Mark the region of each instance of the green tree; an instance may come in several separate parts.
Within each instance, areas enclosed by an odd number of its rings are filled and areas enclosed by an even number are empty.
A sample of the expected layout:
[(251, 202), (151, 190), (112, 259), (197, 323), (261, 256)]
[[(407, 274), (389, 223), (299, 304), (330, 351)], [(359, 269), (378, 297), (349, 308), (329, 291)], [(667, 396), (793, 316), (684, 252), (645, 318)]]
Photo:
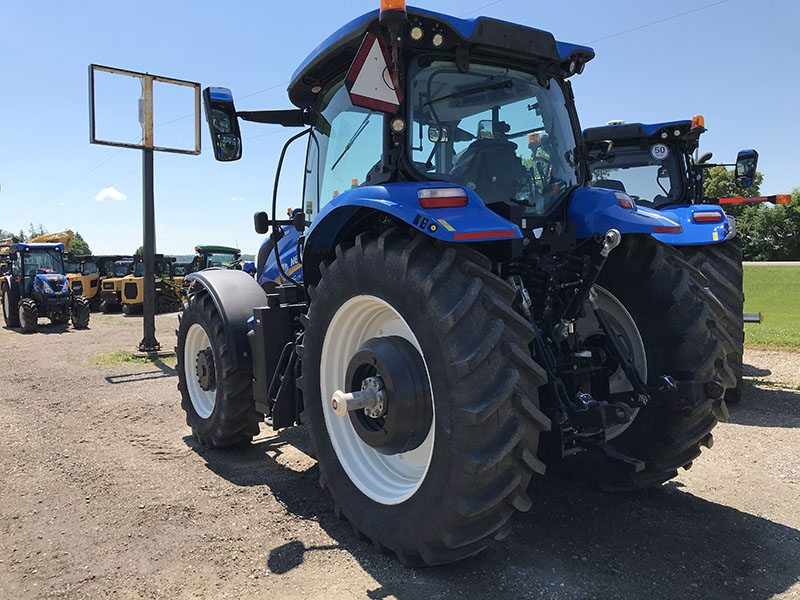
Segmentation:
[(143, 246), (139, 246), (134, 253), (134, 256), (142, 256), (143, 254)]
[(88, 244), (80, 234), (76, 231), (74, 234), (71, 247), (71, 253), (78, 255), (87, 255), (92, 254)]
[(737, 229), (742, 235), (744, 256), (745, 260), (800, 260), (800, 188), (795, 188), (791, 194), (791, 203), (787, 205), (776, 205), (758, 204), (749, 206), (737, 219)]
[(47, 232), (41, 223), (39, 224), (38, 228), (31, 222), (29, 226), (29, 237), (31, 238), (37, 236), (46, 234)]

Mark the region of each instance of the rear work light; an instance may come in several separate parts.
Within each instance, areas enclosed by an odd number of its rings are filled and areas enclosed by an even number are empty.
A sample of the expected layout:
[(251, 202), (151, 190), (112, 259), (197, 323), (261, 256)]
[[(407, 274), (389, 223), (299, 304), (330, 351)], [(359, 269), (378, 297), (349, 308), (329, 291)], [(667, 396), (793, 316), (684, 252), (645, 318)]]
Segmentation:
[(446, 208), (465, 207), (468, 203), (467, 192), (462, 188), (452, 187), (450, 188), (422, 188), (418, 190), (418, 199), (421, 206), (427, 209)]
[(701, 223), (715, 223), (723, 221), (723, 214), (719, 212), (715, 211), (697, 211), (693, 213), (693, 218), (694, 222)]

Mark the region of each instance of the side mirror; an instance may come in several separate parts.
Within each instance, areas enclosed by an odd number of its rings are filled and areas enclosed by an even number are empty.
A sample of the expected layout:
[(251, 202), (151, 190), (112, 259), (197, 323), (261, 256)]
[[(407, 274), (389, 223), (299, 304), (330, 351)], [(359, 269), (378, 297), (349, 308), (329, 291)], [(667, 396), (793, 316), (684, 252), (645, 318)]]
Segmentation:
[(430, 142), (438, 143), (441, 142), (447, 142), (449, 139), (448, 131), (446, 127), (428, 126), (428, 138)]
[(242, 144), (241, 135), (231, 92), (228, 88), (208, 87), (203, 90), (203, 94), (206, 117), (210, 130), (212, 144), (214, 148), (214, 158), (219, 161), (234, 161), (241, 158)]
[(482, 120), (478, 122), (477, 137), (479, 139), (493, 139), (494, 137), (493, 125), (491, 120)]
[(756, 173), (758, 159), (758, 155), (757, 151), (751, 149), (749, 150), (743, 150), (738, 153), (735, 168), (735, 182), (738, 188), (745, 188), (750, 186)]
[(267, 233), (270, 225), (269, 218), (266, 212), (262, 211), (254, 213), (254, 226), (256, 233), (262, 235)]
[(707, 152), (702, 155), (698, 158), (697, 164), (702, 164), (706, 163), (711, 160), (711, 159), (713, 155), (711, 152)]

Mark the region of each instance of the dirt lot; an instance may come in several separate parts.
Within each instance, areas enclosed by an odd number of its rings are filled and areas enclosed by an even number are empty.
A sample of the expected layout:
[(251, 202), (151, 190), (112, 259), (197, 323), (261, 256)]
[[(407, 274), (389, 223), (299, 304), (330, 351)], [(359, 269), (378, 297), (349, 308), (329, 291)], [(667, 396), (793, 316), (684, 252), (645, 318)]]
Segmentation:
[[(0, 425), (3, 441), (0, 459), (0, 598), (396, 598), (400, 599), (467, 598), (800, 598), (800, 355), (753, 351), (747, 353), (749, 384), (741, 404), (731, 409), (731, 420), (715, 429), (715, 446), (665, 488), (639, 495), (609, 495), (546, 479), (533, 482), (534, 509), (514, 521), (514, 532), (504, 543), (473, 559), (451, 566), (417, 570), (406, 569), (355, 536), (348, 524), (336, 519), (329, 498), (319, 492), (316, 463), (303, 452), (308, 443), (302, 428), (275, 435), (266, 429), (249, 448), (226, 452), (201, 450), (192, 440), (180, 409), (174, 369), (168, 365), (126, 363), (90, 367), (91, 357), (134, 348), (141, 337), (141, 319), (134, 317), (94, 315), (89, 332), (49, 326), (34, 336), (0, 328)], [(158, 338), (166, 348), (174, 345), (175, 314), (157, 317)]]

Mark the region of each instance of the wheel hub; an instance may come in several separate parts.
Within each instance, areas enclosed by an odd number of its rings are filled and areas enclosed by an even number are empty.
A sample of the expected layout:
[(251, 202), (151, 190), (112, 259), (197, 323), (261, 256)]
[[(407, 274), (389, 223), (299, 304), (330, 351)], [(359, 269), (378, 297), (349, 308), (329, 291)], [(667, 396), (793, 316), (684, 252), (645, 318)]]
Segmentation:
[(196, 373), (198, 382), (202, 390), (207, 391), (214, 389), (216, 384), (213, 354), (212, 349), (209, 347), (202, 350), (198, 351), (196, 358)]
[(423, 360), (416, 348), (406, 339), (396, 336), (367, 339), (355, 354), (347, 367), (345, 392), (337, 391), (330, 402), (338, 416), (348, 416), (356, 433), (365, 443), (379, 452), (389, 455), (407, 452), (420, 446), (425, 439), (431, 426), (433, 413), (431, 392)]

